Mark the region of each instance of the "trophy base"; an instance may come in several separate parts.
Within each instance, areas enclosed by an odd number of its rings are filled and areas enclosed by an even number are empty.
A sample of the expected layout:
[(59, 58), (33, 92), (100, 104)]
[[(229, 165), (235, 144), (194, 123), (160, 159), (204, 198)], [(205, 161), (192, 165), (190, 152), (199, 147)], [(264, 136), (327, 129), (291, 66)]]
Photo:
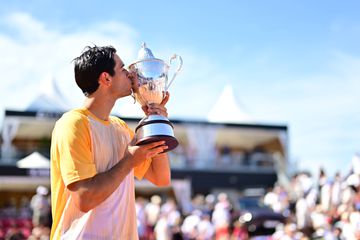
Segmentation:
[(165, 141), (165, 145), (169, 146), (168, 147), (164, 152), (167, 152), (172, 150), (176, 148), (178, 145), (179, 144), (176, 138), (171, 136), (163, 135), (154, 135), (156, 136), (151, 136), (143, 138), (136, 142), (136, 145), (143, 145), (159, 141)]
[(169, 120), (166, 117), (158, 115), (151, 115), (146, 117), (140, 121), (135, 131), (137, 140), (136, 145), (142, 145), (158, 141), (165, 141), (165, 144), (169, 147), (164, 152), (170, 151), (178, 146), (178, 140), (174, 137), (173, 127)]

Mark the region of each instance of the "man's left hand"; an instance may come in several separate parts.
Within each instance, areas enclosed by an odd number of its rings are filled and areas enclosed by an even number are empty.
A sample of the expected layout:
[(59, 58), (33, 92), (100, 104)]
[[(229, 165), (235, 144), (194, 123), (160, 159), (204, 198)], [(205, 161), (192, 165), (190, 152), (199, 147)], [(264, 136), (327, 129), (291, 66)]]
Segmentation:
[(154, 114), (159, 115), (161, 115), (165, 117), (168, 117), (167, 109), (165, 106), (169, 99), (169, 92), (165, 92), (165, 96), (161, 103), (159, 104), (150, 104), (147, 106), (143, 106), (142, 109), (146, 115), (146, 116)]

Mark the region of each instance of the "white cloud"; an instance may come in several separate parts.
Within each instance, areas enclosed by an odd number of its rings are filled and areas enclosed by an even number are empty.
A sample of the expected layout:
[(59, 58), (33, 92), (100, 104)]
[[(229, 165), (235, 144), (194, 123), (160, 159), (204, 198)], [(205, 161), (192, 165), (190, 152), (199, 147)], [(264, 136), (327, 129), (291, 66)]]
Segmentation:
[[(38, 93), (42, 82), (54, 77), (61, 90), (74, 106), (78, 105), (82, 100), (82, 94), (73, 81), (72, 58), (78, 56), (85, 46), (94, 44), (103, 45), (114, 45), (126, 64), (134, 60), (141, 43), (139, 33), (129, 25), (119, 22), (101, 22), (94, 25), (78, 28), (71, 31), (63, 32), (35, 19), (30, 14), (18, 12), (7, 15), (0, 19), (0, 26), (4, 26), (0, 33), (0, 50), (5, 58), (0, 58), (0, 69), (3, 74), (3, 83), (0, 92), (6, 101), (1, 104), (1, 108), (7, 108), (24, 109)], [(198, 56), (191, 51), (184, 49), (176, 49), (172, 52), (165, 52), (160, 49), (152, 49), (156, 56), (166, 61), (175, 53), (182, 55), (184, 62), (184, 67), (170, 88), (172, 98), (169, 104), (170, 115), (179, 116), (193, 116), (198, 117), (205, 116), (215, 102), (214, 93), (219, 94), (229, 78), (225, 73), (216, 70), (221, 68), (203, 56)], [(114, 111), (133, 109), (128, 106), (124, 108), (122, 105), (132, 102), (127, 100), (118, 102)], [(192, 99), (192, 107), (190, 108), (184, 103)], [(203, 107), (208, 105), (208, 109)], [(199, 94), (203, 97), (198, 98)], [(172, 72), (168, 75), (172, 76)]]
[(7, 28), (12, 30), (10, 32), (18, 38), (16, 40), (26, 43), (27, 42), (42, 41), (56, 37), (57, 33), (45, 28), (44, 24), (34, 19), (29, 15), (21, 12), (17, 12), (12, 14), (11, 14), (4, 17), (3, 21)]
[[(40, 92), (44, 82), (54, 78), (65, 97), (74, 106), (81, 104), (83, 96), (73, 80), (73, 66), (71, 62), (73, 58), (79, 55), (85, 46), (94, 44), (101, 45), (114, 45), (125, 63), (128, 64), (135, 59), (141, 43), (139, 33), (130, 26), (124, 23), (111, 21), (98, 23), (64, 32), (37, 20), (27, 13), (17, 12), (8, 15), (0, 19), (0, 41), (0, 50), (5, 58), (0, 58), (0, 70), (3, 74), (2, 87), (0, 93), (6, 101), (0, 103), (0, 108), (18, 109), (23, 110)], [(203, 56), (197, 56), (194, 52), (184, 49), (179, 49), (169, 52), (165, 52), (161, 49), (153, 49), (155, 56), (168, 61), (174, 52), (180, 54), (184, 60), (184, 67), (170, 88), (171, 100), (168, 107), (170, 116), (180, 117), (182, 116), (204, 118), (216, 99), (215, 93), (220, 94), (222, 87), (229, 78), (221, 71), (216, 70), (221, 68)], [(116, 104), (114, 111), (131, 115), (138, 105), (133, 105), (131, 99), (126, 99)], [(191, 107), (186, 104), (189, 100), (193, 103)], [(170, 71), (169, 76), (171, 77), (174, 71)], [(136, 110), (135, 116), (140, 113)], [(172, 66), (172, 70), (176, 67)]]
[(0, 25), (3, 26), (3, 30), (0, 29), (0, 50), (3, 56), (0, 60), (0, 70), (2, 73), (2, 85), (0, 92), (3, 100), (0, 105), (1, 109), (5, 108), (24, 109), (39, 92), (43, 81), (48, 81), (52, 78), (55, 78), (60, 88), (66, 97), (70, 99), (72, 104), (75, 106), (82, 102), (82, 96), (73, 79), (73, 67), (71, 62), (73, 58), (79, 55), (85, 46), (94, 44), (101, 45), (106, 45), (110, 44), (115, 46), (124, 61), (129, 61), (134, 58), (134, 54), (138, 37), (138, 33), (128, 25), (115, 22), (105, 22), (75, 30), (71, 32), (64, 33), (56, 29), (54, 29), (35, 19), (31, 15), (24, 13), (13, 13), (0, 19)]

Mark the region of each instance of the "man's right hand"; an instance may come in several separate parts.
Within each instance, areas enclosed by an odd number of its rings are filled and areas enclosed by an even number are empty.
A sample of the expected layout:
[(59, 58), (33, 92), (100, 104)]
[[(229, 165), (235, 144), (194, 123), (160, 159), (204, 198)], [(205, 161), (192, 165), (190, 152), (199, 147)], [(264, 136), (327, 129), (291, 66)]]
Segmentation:
[(165, 141), (157, 141), (159, 142), (155, 142), (138, 146), (130, 144), (128, 148), (127, 152), (125, 156), (126, 157), (132, 158), (134, 166), (134, 167), (137, 166), (147, 159), (155, 156), (163, 152), (169, 147), (165, 145)]

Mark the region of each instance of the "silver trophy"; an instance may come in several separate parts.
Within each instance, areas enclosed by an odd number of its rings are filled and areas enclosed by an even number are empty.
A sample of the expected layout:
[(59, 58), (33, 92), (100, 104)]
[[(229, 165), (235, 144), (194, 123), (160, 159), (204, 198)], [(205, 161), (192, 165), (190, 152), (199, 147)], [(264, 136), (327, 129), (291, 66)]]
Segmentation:
[[(129, 66), (129, 70), (136, 73), (138, 81), (138, 86), (134, 87), (134, 94), (136, 101), (138, 101), (140, 105), (145, 106), (153, 103), (160, 104), (164, 98), (166, 92), (181, 69), (183, 62), (181, 57), (175, 54), (170, 59), (168, 64), (163, 61), (163, 60), (155, 58), (150, 49), (146, 47), (146, 43), (143, 43), (139, 51), (137, 60)], [(160, 115), (149, 115), (141, 120), (135, 130), (136, 138), (137, 139), (136, 146), (158, 141), (164, 141), (168, 147), (167, 152), (177, 147), (178, 142), (174, 135), (173, 126), (169, 120), (165, 117)], [(178, 60), (178, 66), (170, 81), (168, 81), (168, 72), (174, 60)]]

